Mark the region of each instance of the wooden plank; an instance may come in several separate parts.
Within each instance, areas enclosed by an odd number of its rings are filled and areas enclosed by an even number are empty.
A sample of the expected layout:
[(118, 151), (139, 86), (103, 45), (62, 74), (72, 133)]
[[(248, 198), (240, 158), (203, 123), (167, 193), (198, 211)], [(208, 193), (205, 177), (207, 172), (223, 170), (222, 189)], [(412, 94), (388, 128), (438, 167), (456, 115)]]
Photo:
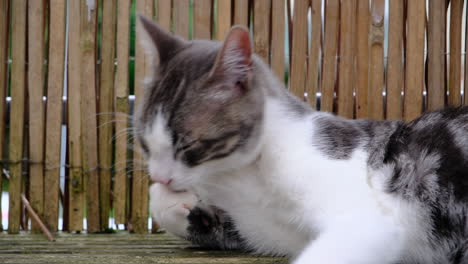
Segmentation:
[[(141, 169), (143, 162), (143, 158), (140, 153), (138, 143), (135, 139), (134, 141), (133, 166), (132, 190), (131, 209), (131, 220), (133, 227), (133, 231), (137, 233), (148, 233), (148, 198), (149, 178), (145, 171)], [(142, 49), (136, 49), (135, 68), (135, 95), (136, 99), (135, 104), (136, 106), (140, 102), (144, 87), (142, 81), (148, 73), (150, 64), (151, 62), (147, 60)], [(149, 0), (137, 0), (137, 11), (143, 13), (148, 17), (152, 17), (152, 7), (153, 1)], [(137, 44), (140, 41), (141, 35), (137, 34)]]
[[(249, 0), (235, 0), (234, 2), (233, 0), (234, 6), (234, 20), (233, 24), (238, 24), (246, 26), (248, 26), (249, 22)], [(278, 3), (275, 2), (279, 2), (281, 3), (283, 1), (273, 1), (273, 4), (277, 5)]]
[(445, 72), (446, 66), (446, 53), (445, 55), (446, 47), (446, 1), (429, 1), (428, 42), (428, 84), (427, 82), (428, 90), (428, 110), (434, 110), (442, 108), (445, 104), (446, 90)]
[[(44, 1), (28, 1), (28, 18), (30, 22), (28, 25), (28, 39), (33, 40), (29, 42), (28, 49), (28, 76), (29, 122), (29, 158), (31, 161), (29, 169), (30, 184), (29, 195), (30, 205), (41, 219), (43, 218), (44, 178), (43, 168), (44, 156), (44, 138), (45, 116), (43, 99), (44, 93), (44, 74), (45, 70), (44, 63), (45, 53), (44, 24)], [(34, 221), (32, 221), (31, 231), (36, 233), (40, 231), (39, 225)]]
[(356, 62), (357, 66), (356, 85), (356, 118), (368, 118), (368, 106), (369, 66), (369, 27), (370, 15), (369, 0), (358, 0), (357, 15), (357, 47)]
[(130, 1), (126, 0), (119, 0), (118, 5), (117, 36), (116, 51), (117, 49), (117, 63), (115, 87), (115, 106), (116, 110), (115, 137), (115, 170), (113, 196), (113, 201), (114, 215), (116, 224), (127, 224), (127, 170), (127, 155), (128, 151), (127, 138), (128, 124), (129, 102), (128, 98), (129, 90), (129, 75), (128, 68), (129, 50), (130, 10)]
[(265, 63), (269, 64), (270, 46), (269, 48), (270, 32), (270, 27), (269, 29), (270, 21), (270, 16), (271, 0), (258, 0), (254, 2), (254, 50), (256, 54), (263, 58)]
[(271, 66), (273, 71), (276, 75), (278, 79), (282, 82), (284, 81), (285, 73), (285, 5), (284, 1), (272, 1), (272, 21), (271, 60)]
[(453, 106), (457, 106), (461, 105), (461, 60), (462, 50), (461, 46), (462, 42), (462, 22), (463, 6), (464, 0), (452, 0), (451, 3), (450, 28), (450, 55), (449, 88), (448, 104)]
[(308, 24), (307, 20), (308, 6), (308, 1), (296, 1), (294, 6), (293, 15), (293, 30), (292, 32), (293, 36), (292, 45), (290, 81), (289, 90), (301, 100), (305, 99), (304, 95), (305, 91), (306, 73), (306, 61), (308, 53), (307, 48), (308, 41), (307, 38), (307, 34)]
[(97, 1), (81, 1), (80, 10), (81, 8), (81, 54), (82, 58), (81, 63), (81, 76), (82, 80), (81, 85), (81, 112), (82, 154), (82, 160), (86, 193), (86, 206), (87, 228), (88, 232), (96, 232), (101, 230), (100, 219), (99, 200), (100, 202), (99, 189), (98, 158), (97, 126), (96, 109), (96, 47), (96, 29)]
[[(5, 100), (7, 85), (7, 66), (8, 54), (9, 32), (8, 22), (9, 22), (9, 0), (0, 0), (0, 99), (1, 97), (0, 104), (0, 149), (4, 149), (5, 139), (5, 119), (6, 109)], [(2, 181), (3, 177), (0, 177), (0, 189), (3, 190), (3, 183)], [(0, 212), (2, 212), (2, 207), (1, 194), (0, 197)], [(0, 153), (0, 159), (4, 159), (4, 153)], [(3, 230), (3, 226), (0, 222), (0, 230)], [(3, 169), (3, 164), (0, 164), (0, 169)]]
[(194, 39), (211, 39), (211, 34), (212, 20), (211, 16), (212, 12), (212, 0), (199, 0), (193, 2), (194, 16)]
[(405, 80), (404, 113), (404, 119), (408, 121), (412, 120), (420, 115), (422, 111), (424, 80), (424, 76), (425, 72), (424, 67), (424, 55), (425, 33), (425, 12), (420, 11), (425, 9), (425, 0), (414, 0), (406, 2), (408, 6), (407, 21), (407, 50)]
[(44, 185), (47, 190), (44, 194), (44, 209), (44, 218), (46, 226), (53, 232), (58, 230), (59, 205), (60, 159), (60, 141), (61, 135), (62, 113), (63, 74), (64, 70), (65, 38), (65, 3), (59, 0), (50, 1), (49, 9), (50, 13), (49, 40), (49, 55), (47, 99), (46, 120), (46, 140), (45, 153), (46, 163)]
[(322, 16), (321, 12), (322, 8), (322, 0), (312, 0), (311, 10), (312, 18), (312, 31), (309, 55), (308, 68), (306, 89), (307, 95), (307, 100), (310, 106), (315, 110), (317, 106), (317, 97), (316, 95), (319, 90), (319, 76), (321, 57), (322, 30)]
[(80, 108), (81, 100), (81, 63), (80, 34), (81, 13), (80, 12), (80, 1), (70, 1), (69, 5), (68, 54), (68, 112), (68, 116), (67, 120), (68, 124), (68, 154), (70, 166), (68, 169), (68, 174), (70, 178), (69, 182), (69, 221), (68, 226), (70, 231), (79, 231), (83, 230), (83, 219), (84, 209), (83, 207), (85, 199), (82, 162), (81, 124), (81, 112)]
[(385, 0), (373, 0), (371, 8), (371, 22), (369, 36), (370, 45), (369, 90), (369, 99), (368, 103), (369, 117), (373, 119), (384, 119), (383, 99), (384, 77), (384, 53), (383, 49), (384, 41), (384, 14)]
[(216, 3), (218, 3), (217, 8), (217, 26), (216, 39), (219, 41), (223, 41), (225, 37), (229, 31), (231, 27), (231, 0), (223, 0)]
[(189, 39), (189, 22), (190, 24), (189, 17), (189, 0), (174, 0), (173, 4), (174, 6), (173, 10), (174, 14), (173, 17), (174, 29), (174, 33), (184, 38), (185, 39)]
[(403, 115), (403, 109), (402, 92), (404, 83), (403, 52), (403, 37), (405, 24), (404, 21), (404, 0), (395, 0), (389, 2), (389, 32), (388, 51), (387, 74), (387, 86), (386, 99), (387, 119), (400, 120)]
[(114, 62), (116, 34), (116, 12), (117, 4), (116, 0), (103, 1), (102, 14), (102, 35), (101, 46), (106, 48), (101, 48), (101, 68), (99, 94), (98, 134), (99, 138), (99, 176), (100, 198), (100, 206), (101, 228), (104, 229), (108, 228), (111, 197), (111, 178), (112, 156), (112, 148), (113, 116), (110, 114), (114, 111), (113, 104), (114, 68)]
[(333, 110), (335, 86), (336, 74), (336, 68), (337, 60), (336, 62), (338, 41), (339, 19), (340, 0), (330, 0), (326, 2), (325, 11), (325, 30), (324, 51), (322, 80), (321, 95), (321, 105), (320, 110), (325, 111), (332, 112)]
[(356, 18), (357, 4), (356, 0), (348, 0), (342, 2), (340, 18), (341, 23), (340, 32), (340, 48), (339, 77), (337, 113), (341, 116), (347, 118), (353, 118), (354, 106), (354, 98), (353, 91), (354, 93), (355, 61), (355, 54), (356, 42), (355, 38), (356, 26)]
[(160, 26), (169, 31), (171, 31), (171, 25), (172, 5), (172, 0), (159, 0), (158, 3), (158, 22)]
[(10, 171), (9, 192), (9, 207), (8, 232), (12, 234), (18, 233), (20, 228), (21, 203), (22, 171), (24, 118), (26, 78), (25, 66), (26, 58), (26, 27), (27, 5), (26, 1), (22, 0), (12, 1), (12, 43), (11, 88), (10, 132), (9, 153), (9, 158), (11, 162), (9, 167)]

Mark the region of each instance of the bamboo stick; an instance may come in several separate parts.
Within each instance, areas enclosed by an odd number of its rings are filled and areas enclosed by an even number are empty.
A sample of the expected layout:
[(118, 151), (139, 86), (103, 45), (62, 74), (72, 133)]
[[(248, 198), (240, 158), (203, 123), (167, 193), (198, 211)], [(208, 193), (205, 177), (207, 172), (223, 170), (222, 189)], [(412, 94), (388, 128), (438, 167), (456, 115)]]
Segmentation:
[(82, 158), (84, 177), (86, 192), (86, 203), (87, 229), (89, 233), (101, 231), (99, 203), (100, 199), (99, 192), (98, 155), (96, 107), (96, 38), (96, 31), (97, 1), (81, 1), (81, 48), (81, 80), (81, 117), (82, 149)]
[(384, 117), (383, 101), (384, 75), (384, 52), (383, 48), (384, 40), (384, 14), (385, 0), (376, 0), (372, 2), (371, 11), (371, 22), (369, 39), (370, 43), (369, 92), (369, 99), (368, 103), (369, 117), (373, 119), (383, 119)]
[(104, 229), (108, 228), (111, 198), (111, 177), (112, 155), (112, 146), (111, 142), (113, 129), (113, 117), (110, 113), (114, 112), (113, 104), (114, 68), (115, 43), (116, 39), (116, 22), (117, 0), (107, 0), (103, 1), (102, 22), (101, 59), (101, 68), (99, 94), (99, 116), (98, 120), (99, 130), (99, 168), (100, 206), (101, 228)]
[[(44, 64), (45, 51), (44, 26), (44, 1), (28, 1), (28, 18), (30, 22), (28, 25), (28, 38), (33, 41), (29, 41), (28, 49), (29, 59), (28, 63), (29, 121), (29, 154), (32, 161), (30, 165), (30, 184), (29, 195), (32, 207), (39, 217), (43, 218), (44, 188), (44, 173), (43, 169), (44, 155), (44, 136), (45, 118), (43, 98), (45, 69)], [(38, 224), (32, 221), (31, 232), (36, 232), (40, 231)]]
[(309, 55), (308, 68), (306, 88), (307, 96), (307, 100), (309, 104), (313, 109), (317, 109), (317, 97), (316, 95), (319, 90), (319, 75), (321, 58), (322, 28), (322, 17), (321, 13), (322, 7), (322, 0), (312, 0), (311, 10), (312, 16), (312, 31)]
[(285, 5), (284, 1), (272, 1), (272, 22), (271, 59), (271, 66), (273, 71), (276, 75), (279, 80), (282, 81), (284, 80), (285, 70), (285, 49), (284, 45), (285, 41)]
[(194, 39), (211, 39), (211, 32), (212, 20), (211, 16), (212, 12), (212, 0), (199, 0), (193, 2), (194, 16)]
[(425, 0), (412, 0), (407, 2), (408, 7), (407, 16), (407, 27), (408, 31), (407, 36), (407, 50), (405, 80), (404, 112), (404, 119), (408, 121), (412, 120), (420, 115), (422, 111), (422, 105), (424, 82), (424, 58), (425, 24), (425, 12), (420, 11), (425, 9)]
[[(8, 54), (9, 32), (8, 28), (9, 14), (9, 0), (0, 0), (0, 98), (6, 98), (7, 80), (7, 66)], [(0, 149), (4, 149), (5, 141), (5, 117), (6, 109), (5, 100), (1, 99), (0, 102)], [(3, 190), (3, 180), (0, 176), (0, 190)], [(0, 152), (0, 159), (4, 159), (4, 154)], [(2, 212), (1, 199), (1, 194), (0, 197), (0, 212)], [(3, 231), (3, 226), (0, 222), (0, 231)], [(3, 164), (0, 164), (0, 169), (3, 169)]]
[(296, 1), (294, 7), (293, 17), (293, 21), (294, 27), (292, 32), (293, 36), (292, 44), (290, 84), (289, 88), (300, 100), (304, 100), (305, 86), (307, 67), (306, 69), (307, 49), (308, 44), (307, 35), (307, 30), (308, 22), (307, 24), (308, 2), (306, 1)]
[[(127, 185), (127, 155), (128, 151), (127, 138), (128, 124), (129, 102), (128, 98), (129, 90), (128, 86), (129, 82), (128, 62), (129, 56), (129, 35), (130, 25), (128, 19), (117, 19), (117, 42), (116, 46), (117, 52), (117, 68), (115, 76), (116, 80), (114, 84), (115, 88), (115, 97), (116, 119), (118, 120), (115, 125), (115, 173), (113, 194), (114, 198), (113, 202), (114, 214), (116, 224), (127, 224)], [(130, 2), (127, 0), (119, 0), (118, 5), (118, 18), (130, 17)]]
[(321, 94), (321, 105), (320, 110), (325, 111), (332, 112), (333, 110), (335, 86), (336, 74), (336, 61), (338, 41), (339, 19), (339, 12), (340, 4), (339, 0), (330, 0), (326, 2), (325, 11), (325, 34), (323, 66)]
[(19, 233), (21, 212), (21, 205), (22, 169), (24, 120), (25, 108), (25, 85), (26, 75), (25, 71), (26, 53), (26, 26), (27, 4), (25, 0), (17, 0), (12, 2), (12, 55), (11, 78), (11, 97), (10, 128), (9, 159), (12, 161), (9, 167), (10, 171), (9, 190), (9, 209), (8, 232), (11, 234)]
[(221, 0), (223, 1), (218, 1), (217, 18), (217, 26), (216, 39), (219, 41), (223, 41), (230, 29), (231, 25), (231, 0)]
[[(234, 2), (233, 0), (234, 6), (234, 20), (233, 24), (238, 24), (246, 26), (248, 26), (249, 22), (248, 17), (249, 19), (249, 0), (235, 0)], [(281, 3), (283, 1), (273, 1), (273, 4), (279, 4), (275, 2), (279, 2)]]
[(254, 3), (254, 50), (256, 54), (263, 58), (265, 63), (269, 64), (270, 49), (269, 45), (270, 33), (270, 16), (271, 0), (255, 0)]
[(448, 103), (453, 106), (457, 106), (461, 105), (461, 60), (462, 50), (461, 46), (462, 42), (462, 24), (463, 6), (464, 0), (452, 0), (451, 3), (450, 31), (450, 61), (449, 84), (449, 92)]
[(81, 122), (81, 109), (80, 111), (82, 82), (81, 75), (81, 63), (80, 34), (80, 26), (81, 20), (80, 1), (69, 1), (69, 28), (68, 32), (69, 36), (68, 46), (68, 77), (69, 81), (68, 86), (68, 119), (68, 153), (70, 166), (68, 173), (70, 178), (69, 182), (69, 197), (68, 201), (69, 213), (69, 221), (68, 226), (70, 231), (79, 231), (83, 230), (83, 218), (84, 210), (83, 205), (85, 200), (84, 185), (82, 162)]
[(168, 31), (171, 31), (171, 25), (172, 5), (172, 0), (159, 0), (158, 3), (158, 21), (159, 25)]
[(356, 20), (357, 4), (356, 0), (348, 0), (342, 2), (340, 18), (341, 23), (340, 30), (340, 54), (339, 73), (338, 100), (338, 115), (348, 118), (353, 118), (354, 108), (354, 98), (353, 91), (354, 93), (355, 61), (355, 55), (356, 41), (355, 37), (356, 31)]
[(395, 0), (389, 2), (389, 31), (388, 54), (387, 79), (387, 90), (386, 97), (387, 119), (400, 120), (403, 115), (403, 105), (402, 94), (404, 82), (403, 53), (403, 38), (405, 22), (404, 19), (404, 0)]
[(442, 108), (445, 104), (446, 90), (445, 72), (446, 66), (446, 57), (445, 53), (446, 39), (446, 1), (429, 1), (428, 46), (428, 104), (428, 110), (434, 110)]
[(368, 97), (369, 75), (369, 27), (370, 15), (369, 0), (358, 0), (357, 17), (357, 52), (356, 56), (357, 64), (356, 95), (356, 110), (355, 108), (357, 118), (368, 118)]
[(184, 38), (185, 39), (189, 39), (189, 0), (176, 0), (173, 2), (174, 6), (173, 12), (174, 12), (173, 18), (174, 28), (174, 33)]

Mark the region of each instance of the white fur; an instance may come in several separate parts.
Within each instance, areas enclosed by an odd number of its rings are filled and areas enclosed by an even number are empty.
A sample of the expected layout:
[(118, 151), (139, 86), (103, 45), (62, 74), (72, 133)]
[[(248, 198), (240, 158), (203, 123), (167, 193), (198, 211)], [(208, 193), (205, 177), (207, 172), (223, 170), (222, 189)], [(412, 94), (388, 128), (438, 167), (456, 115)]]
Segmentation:
[(175, 193), (165, 186), (160, 184), (155, 183), (150, 188), (150, 208), (152, 215), (156, 222), (169, 232), (181, 237), (187, 238), (187, 228), (189, 224), (187, 217), (189, 213), (189, 208), (193, 208), (197, 204), (197, 199), (195, 195), (189, 192), (179, 192)]
[[(153, 161), (158, 164), (158, 168), (170, 166), (170, 173), (164, 176), (172, 178), (171, 189), (190, 189), (205, 201), (226, 211), (233, 219), (240, 233), (254, 250), (260, 253), (284, 255), (298, 257), (294, 263), (298, 264), (313, 263), (354, 263), (359, 264), (370, 263), (394, 263), (400, 260), (430, 262), (432, 254), (426, 250), (427, 240), (420, 231), (427, 228), (419, 224), (424, 216), (417, 206), (386, 194), (383, 190), (386, 174), (390, 170), (372, 171), (366, 167), (367, 153), (362, 150), (354, 151), (350, 159), (342, 160), (332, 159), (326, 156), (312, 144), (316, 117), (323, 114), (318, 112), (300, 118), (291, 116), (279, 101), (268, 96), (265, 108), (265, 119), (263, 135), (257, 146), (251, 153), (235, 154), (221, 160), (211, 161), (190, 169), (178, 161), (161, 158), (150, 159), (150, 168)], [(168, 142), (161, 142), (165, 137), (158, 137), (154, 134), (149, 136), (155, 140), (147, 140), (153, 149), (166, 149)], [(157, 126), (164, 123), (163, 117), (158, 114), (154, 130), (159, 131)]]

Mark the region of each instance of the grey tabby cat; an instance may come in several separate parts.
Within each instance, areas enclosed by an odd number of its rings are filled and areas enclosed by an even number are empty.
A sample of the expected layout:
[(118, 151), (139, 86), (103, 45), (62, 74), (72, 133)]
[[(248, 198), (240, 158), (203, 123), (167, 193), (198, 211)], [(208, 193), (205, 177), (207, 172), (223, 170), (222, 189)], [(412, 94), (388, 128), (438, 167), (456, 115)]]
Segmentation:
[(223, 43), (202, 40), (186, 41), (165, 31), (151, 21), (140, 17), (140, 31), (145, 37), (143, 45), (154, 66), (148, 81), (144, 97), (137, 111), (135, 124), (140, 142), (147, 156), (150, 176), (157, 183), (151, 188), (152, 210), (157, 220), (170, 231), (196, 243), (215, 248), (242, 248), (257, 253), (292, 256), (294, 263), (357, 263), (443, 263), (468, 264), (468, 107), (450, 108), (426, 114), (411, 122), (359, 120), (346, 120), (328, 113), (317, 112), (289, 93), (258, 56), (252, 53), (249, 32), (242, 27), (233, 27)]

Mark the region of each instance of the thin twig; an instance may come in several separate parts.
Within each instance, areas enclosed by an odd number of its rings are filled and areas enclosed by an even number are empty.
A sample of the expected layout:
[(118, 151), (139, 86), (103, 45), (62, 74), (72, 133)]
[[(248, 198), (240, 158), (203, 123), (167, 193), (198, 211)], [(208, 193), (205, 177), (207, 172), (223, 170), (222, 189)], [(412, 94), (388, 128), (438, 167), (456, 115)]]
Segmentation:
[[(25, 193), (21, 193), (21, 197), (22, 201), (31, 217), (39, 226), (41, 230), (48, 239), (50, 241), (55, 241), (55, 240), (52, 234), (44, 224), (31, 206), (28, 200), (24, 194)], [(9, 172), (3, 168), (3, 172), (5, 176), (9, 181), (10, 179)]]

